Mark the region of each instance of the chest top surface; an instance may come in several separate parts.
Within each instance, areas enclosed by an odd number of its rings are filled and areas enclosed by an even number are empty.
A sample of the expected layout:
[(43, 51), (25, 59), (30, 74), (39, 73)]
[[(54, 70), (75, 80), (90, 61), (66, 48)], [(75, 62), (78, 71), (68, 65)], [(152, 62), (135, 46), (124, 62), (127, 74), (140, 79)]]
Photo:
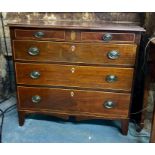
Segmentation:
[(36, 20), (30, 21), (26, 20), (22, 20), (20, 21), (14, 21), (8, 24), (9, 27), (22, 27), (39, 28), (48, 28), (65, 29), (75, 29), (92, 30), (98, 30), (121, 31), (119, 30), (124, 31), (141, 32), (145, 32), (145, 29), (137, 25), (135, 25), (128, 23), (129, 24), (112, 23), (100, 21), (95, 22), (81, 21), (52, 21)]

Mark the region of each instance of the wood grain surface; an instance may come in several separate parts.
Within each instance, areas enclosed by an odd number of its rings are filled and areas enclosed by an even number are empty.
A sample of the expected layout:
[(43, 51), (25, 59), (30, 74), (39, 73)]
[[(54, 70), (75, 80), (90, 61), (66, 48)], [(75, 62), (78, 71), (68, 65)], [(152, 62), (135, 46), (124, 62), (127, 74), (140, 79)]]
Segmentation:
[[(28, 40), (24, 41), (15, 40), (13, 43), (14, 56), (15, 60), (33, 61), (42, 62), (58, 62), (75, 63), (96, 64), (105, 65), (103, 64), (112, 65), (129, 65), (134, 66), (135, 62), (136, 52), (136, 47), (138, 47), (134, 44), (113, 44), (93, 43), (78, 43), (60, 42), (40, 41), (34, 41)], [(109, 58), (108, 55), (109, 52), (114, 51), (112, 50), (119, 52), (120, 56), (116, 59), (114, 60)], [(34, 47), (38, 49), (39, 50), (39, 54), (35, 56), (30, 55), (28, 52), (30, 48), (31, 48)]]
[[(15, 66), (16, 70), (17, 84), (37, 85), (56, 86), (76, 87), (87, 88), (106, 89), (131, 91), (133, 75), (133, 68), (126, 68), (106, 67), (82, 66), (70, 65), (47, 64), (27, 63), (16, 63)], [(106, 81), (106, 79), (108, 75), (113, 75), (117, 76), (117, 81), (111, 83)], [(40, 77), (37, 79), (33, 79), (30, 77), (30, 73), (34, 71), (38, 71), (40, 73)]]
[[(129, 106), (130, 100), (130, 94), (124, 93), (111, 93), (99, 91), (86, 91), (70, 89), (44, 88), (26, 87), (18, 86), (17, 91), (18, 89), (19, 102), (19, 106), (21, 110), (23, 109), (36, 110), (40, 109), (44, 110), (55, 111), (72, 112), (72, 114), (77, 113), (85, 113), (103, 116), (109, 115), (117, 117), (123, 117), (121, 116), (127, 117), (128, 113)], [(104, 104), (106, 100), (111, 100), (115, 102), (115, 106), (113, 108), (109, 109), (105, 108)], [(41, 97), (41, 101), (38, 103), (33, 103), (32, 100), (32, 96), (35, 96), (33, 95), (38, 95)]]

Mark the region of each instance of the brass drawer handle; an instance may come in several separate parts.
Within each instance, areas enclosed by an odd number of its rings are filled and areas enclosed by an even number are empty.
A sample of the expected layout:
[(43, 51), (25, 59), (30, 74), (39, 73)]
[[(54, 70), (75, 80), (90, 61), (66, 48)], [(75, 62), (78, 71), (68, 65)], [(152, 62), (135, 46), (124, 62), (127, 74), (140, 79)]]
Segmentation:
[(39, 49), (36, 47), (32, 47), (28, 49), (28, 51), (29, 55), (34, 56), (38, 55), (39, 53)]
[(109, 51), (107, 55), (108, 58), (113, 60), (118, 59), (120, 55), (119, 51), (115, 50), (111, 50), (113, 51)]
[(107, 109), (111, 109), (115, 107), (115, 102), (111, 101), (112, 100), (108, 100), (104, 102), (103, 106)]
[(38, 95), (34, 95), (36, 96), (32, 96), (32, 102), (35, 103), (39, 103), (41, 101), (41, 97)]
[(41, 38), (44, 37), (45, 33), (44, 35), (44, 32), (39, 31), (37, 32), (33, 35), (37, 38)]
[(110, 83), (115, 82), (118, 80), (117, 76), (113, 75), (107, 75), (106, 77), (106, 81)]
[(40, 72), (36, 71), (32, 71), (30, 74), (30, 77), (33, 79), (38, 79), (40, 76), (41, 75)]
[(112, 35), (108, 33), (107, 33), (105, 34), (104, 34), (102, 38), (104, 42), (105, 41), (109, 41), (112, 40)]

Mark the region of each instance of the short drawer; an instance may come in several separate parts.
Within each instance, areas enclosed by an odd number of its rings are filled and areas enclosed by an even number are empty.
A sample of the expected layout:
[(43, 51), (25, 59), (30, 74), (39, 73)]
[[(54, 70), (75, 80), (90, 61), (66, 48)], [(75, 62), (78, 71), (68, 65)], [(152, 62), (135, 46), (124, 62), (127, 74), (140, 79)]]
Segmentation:
[(31, 87), (24, 87), (18, 86), (17, 89), (18, 92), (19, 106), (20, 109), (29, 109), (43, 111), (41, 110), (47, 111), (45, 110), (56, 112), (70, 113), (70, 114), (74, 115), (82, 113), (86, 113), (89, 117), (89, 113), (91, 115), (95, 115), (111, 117), (127, 117), (128, 115), (130, 100), (130, 94), (126, 93), (114, 93), (98, 91), (88, 91), (80, 90), (51, 88)]
[(14, 42), (13, 40), (13, 47), (15, 60), (35, 61), (50, 62), (62, 62), (79, 63), (94, 64), (98, 64), (103, 65), (101, 64), (116, 65), (131, 65), (133, 66), (135, 64), (136, 50), (137, 45), (133, 44), (114, 44), (92, 43), (70, 43), (62, 42), (38, 41), (19, 41), (15, 40)]
[(34, 29), (15, 29), (14, 32), (15, 34), (15, 38), (18, 39), (25, 39), (23, 40), (27, 39), (40, 40), (65, 40), (65, 31), (63, 30), (50, 30)]
[(127, 68), (105, 67), (83, 66), (68, 65), (48, 64), (43, 64), (23, 63), (15, 63), (17, 83), (19, 84), (36, 85), (62, 86), (67, 87), (77, 87), (86, 88), (103, 89), (107, 89), (122, 90), (131, 91), (133, 75), (133, 68)]
[(106, 32), (81, 32), (81, 40), (86, 41), (95, 41), (99, 42), (97, 41), (102, 42), (135, 42), (135, 33), (122, 33)]

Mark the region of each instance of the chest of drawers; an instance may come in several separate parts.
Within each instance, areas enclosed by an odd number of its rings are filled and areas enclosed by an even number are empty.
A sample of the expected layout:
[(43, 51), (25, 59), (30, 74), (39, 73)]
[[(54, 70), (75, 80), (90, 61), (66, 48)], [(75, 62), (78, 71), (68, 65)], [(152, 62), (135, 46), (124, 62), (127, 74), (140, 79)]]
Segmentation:
[(120, 120), (122, 125), (121, 128), (123, 134), (127, 134), (128, 128), (128, 122), (130, 111), (130, 106), (132, 102), (133, 89), (134, 85), (134, 78), (136, 75), (136, 67), (139, 45), (142, 31), (144, 31), (140, 26), (128, 26), (116, 24), (75, 23), (58, 23), (56, 22), (52, 24), (26, 23), (25, 24), (17, 23), (10, 24), (10, 30), (12, 47), (14, 64), (16, 80), (18, 105), (19, 122), (20, 126), (24, 124), (25, 115), (29, 113), (34, 113), (49, 114), (67, 119), (70, 116), (74, 116), (78, 120), (96, 118), (101, 119)]

